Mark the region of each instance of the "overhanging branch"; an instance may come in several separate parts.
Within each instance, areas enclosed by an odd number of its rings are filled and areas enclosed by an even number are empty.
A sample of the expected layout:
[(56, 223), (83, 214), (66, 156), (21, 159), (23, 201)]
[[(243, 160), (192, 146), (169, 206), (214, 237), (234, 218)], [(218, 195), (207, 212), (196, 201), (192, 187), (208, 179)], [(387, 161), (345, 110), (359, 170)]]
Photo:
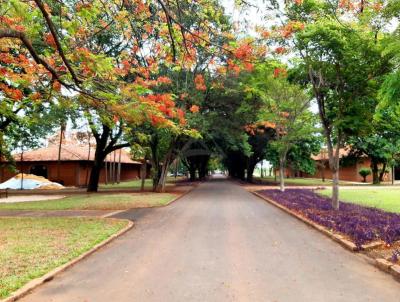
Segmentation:
[(3, 38), (10, 38), (19, 39), (25, 46), (28, 50), (35, 62), (45, 67), (46, 70), (49, 71), (53, 78), (54, 79), (56, 79), (59, 83), (68, 88), (74, 88), (69, 84), (63, 81), (60, 77), (56, 70), (49, 64), (39, 56), (36, 52), (27, 36), (22, 32), (17, 30), (11, 29), (0, 29), (0, 39)]
[(58, 52), (64, 63), (71, 75), (75, 83), (79, 88), (79, 86), (82, 82), (77, 76), (69, 62), (65, 56), (65, 55), (60, 42), (58, 38), (56, 30), (54, 25), (50, 17), (43, 4), (40, 0), (34, 0), (37, 5), (42, 13), (43, 16), (54, 39), (57, 49)]

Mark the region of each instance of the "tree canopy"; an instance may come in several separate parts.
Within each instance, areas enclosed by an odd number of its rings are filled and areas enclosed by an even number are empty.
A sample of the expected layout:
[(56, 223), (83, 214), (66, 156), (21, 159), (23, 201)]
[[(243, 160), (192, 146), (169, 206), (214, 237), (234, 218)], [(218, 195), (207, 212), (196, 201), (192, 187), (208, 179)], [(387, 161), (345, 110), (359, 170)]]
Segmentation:
[[(49, 134), (60, 129), (85, 126), (96, 142), (95, 157), (87, 191), (97, 191), (100, 173), (107, 155), (116, 150), (129, 147), (144, 162), (151, 161), (154, 190), (163, 191), (169, 166), (181, 162), (190, 173), (191, 179), (207, 177), (207, 168), (223, 165), (231, 176), (252, 182), (255, 166), (262, 160), (269, 160), (279, 172), (282, 191), (287, 168), (297, 172), (312, 173), (317, 168), (311, 156), (326, 147), (333, 180), (332, 207), (339, 208), (340, 148), (349, 147), (355, 157), (369, 156), (372, 160), (371, 168), (376, 183), (383, 170), (396, 164), (399, 152), (398, 114), (400, 110), (399, 61), (399, 29), (393, 20), (399, 20), (398, 1), (328, 1), (324, 0), (264, 1), (239, 1), (235, 6), (243, 12), (258, 6), (258, 15), (269, 21), (256, 24), (233, 19), (221, 1), (103, 0), (10, 0), (0, 2), (0, 150), (2, 162), (12, 164), (12, 152), (37, 146)], [(188, 145), (208, 151), (197, 155), (188, 152)]]

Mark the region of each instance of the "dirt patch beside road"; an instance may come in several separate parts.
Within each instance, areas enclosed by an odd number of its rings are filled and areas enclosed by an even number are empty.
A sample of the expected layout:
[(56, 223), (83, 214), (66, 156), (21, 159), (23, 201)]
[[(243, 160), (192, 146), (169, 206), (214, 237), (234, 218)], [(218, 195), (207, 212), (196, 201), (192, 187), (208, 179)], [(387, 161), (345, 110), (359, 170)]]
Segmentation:
[(2, 198), (0, 199), (0, 203), (7, 203), (24, 202), (35, 201), (50, 200), (54, 200), (61, 199), (67, 197), (64, 195), (23, 195), (19, 196), (10, 196), (7, 198)]

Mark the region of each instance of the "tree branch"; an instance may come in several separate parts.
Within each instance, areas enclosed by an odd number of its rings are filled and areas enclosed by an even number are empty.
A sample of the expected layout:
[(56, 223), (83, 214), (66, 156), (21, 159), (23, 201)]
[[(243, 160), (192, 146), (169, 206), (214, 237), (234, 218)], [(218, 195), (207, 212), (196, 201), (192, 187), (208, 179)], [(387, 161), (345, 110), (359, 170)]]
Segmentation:
[(232, 51), (228, 49), (201, 36), (197, 34), (192, 32), (191, 30), (186, 27), (173, 16), (172, 15), (162, 0), (157, 0), (157, 1), (161, 6), (164, 12), (166, 13), (170, 20), (171, 21), (178, 25), (180, 28), (192, 36), (197, 38), (205, 42), (209, 45), (215, 46), (227, 52), (232, 54), (233, 53)]
[(108, 149), (109, 151), (109, 153), (114, 151), (120, 149), (127, 147), (131, 146), (130, 145), (130, 143), (121, 143), (123, 144), (119, 144), (112, 147), (113, 148)]
[(44, 66), (47, 71), (49, 71), (53, 78), (54, 79), (55, 79), (59, 82), (64, 86), (68, 88), (74, 88), (69, 84), (68, 84), (62, 80), (55, 69), (51, 66), (37, 54), (31, 43), (27, 37), (23, 32), (11, 29), (0, 29), (0, 39), (3, 38), (12, 38), (19, 39), (25, 46), (37, 64)]
[(57, 36), (57, 33), (54, 25), (52, 21), (41, 0), (34, 0), (37, 5), (42, 13), (43, 16), (54, 39), (58, 52), (77, 86), (79, 87), (82, 82), (77, 76), (75, 72), (69, 62), (65, 56), (65, 55), (60, 42)]
[(33, 47), (32, 44), (24, 32), (12, 29), (0, 29), (0, 39), (5, 38), (11, 38), (20, 40), (25, 46), (32, 57), (36, 63), (43, 66), (52, 76), (53, 80), (57, 80), (60, 84), (67, 88), (87, 96), (93, 99), (98, 101), (102, 101), (102, 99), (94, 95), (89, 92), (85, 91), (77, 85), (77, 87), (64, 81), (53, 67), (39, 56), (36, 51)]
[(87, 118), (89, 126), (93, 135), (94, 136), (97, 143), (98, 143), (99, 139), (100, 141), (100, 136), (91, 118)]
[[(186, 51), (189, 56), (190, 56), (190, 53), (187, 46), (187, 41), (185, 36), (185, 32), (183, 28), (181, 26), (180, 28), (181, 33), (183, 40), (183, 44)], [(180, 0), (177, 0), (176, 3), (178, 11), (179, 22), (180, 20), (180, 23), (182, 19), (181, 14), (181, 9), (179, 3)]]
[(176, 59), (176, 51), (175, 40), (173, 36), (172, 24), (172, 20), (167, 8), (164, 4), (161, 4), (163, 10), (167, 20), (167, 25), (170, 38), (172, 46), (173, 60), (175, 63)]

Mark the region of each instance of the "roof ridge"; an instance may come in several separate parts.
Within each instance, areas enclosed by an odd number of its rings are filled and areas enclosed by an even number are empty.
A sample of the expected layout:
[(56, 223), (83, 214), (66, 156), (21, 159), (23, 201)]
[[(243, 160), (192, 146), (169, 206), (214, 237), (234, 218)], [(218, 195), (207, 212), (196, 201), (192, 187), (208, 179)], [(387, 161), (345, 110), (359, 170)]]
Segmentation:
[[(67, 145), (65, 145), (61, 144), (61, 149), (69, 153), (77, 158), (77, 159), (82, 160), (83, 160), (81, 156), (79, 154), (72, 151), (67, 148)], [(59, 147), (59, 146), (58, 142), (57, 144), (55, 143), (49, 142), (49, 145), (53, 145), (55, 147)], [(42, 149), (46, 149), (46, 147), (42, 147), (44, 148), (40, 148)]]
[[(93, 152), (90, 153), (90, 157), (88, 160), (88, 145), (73, 144), (63, 145), (62, 143), (61, 148), (62, 155), (60, 159), (62, 161), (93, 161), (95, 153), (95, 146), (90, 146), (91, 150), (93, 147)], [(31, 150), (24, 152), (24, 161), (58, 161), (58, 153), (59, 143), (55, 142), (49, 142), (47, 145), (40, 148)], [(120, 150), (122, 156), (121, 159), (121, 163), (132, 164), (141, 164), (141, 162), (135, 159), (133, 159), (129, 151), (124, 148)], [(19, 161), (19, 154), (13, 154), (16, 161)], [(112, 154), (115, 152), (118, 157), (118, 150), (109, 153)]]

